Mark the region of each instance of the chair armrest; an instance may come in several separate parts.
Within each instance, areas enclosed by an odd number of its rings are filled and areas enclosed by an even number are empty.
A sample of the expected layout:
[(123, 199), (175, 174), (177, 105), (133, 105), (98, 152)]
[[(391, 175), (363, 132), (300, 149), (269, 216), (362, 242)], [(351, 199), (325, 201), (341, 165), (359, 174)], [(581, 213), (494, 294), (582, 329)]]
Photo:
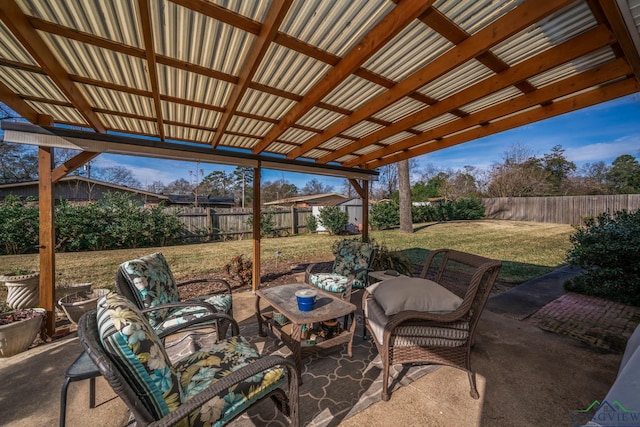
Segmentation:
[(187, 285), (199, 283), (218, 283), (223, 284), (225, 288), (222, 292), (226, 293), (231, 294), (231, 287), (229, 283), (225, 280), (220, 278), (203, 278), (199, 279), (195, 279), (182, 282), (176, 284), (177, 287), (181, 287)]
[(284, 367), (287, 372), (289, 391), (288, 395), (289, 399), (295, 406), (292, 410), (292, 415), (297, 417), (298, 381), (298, 375), (294, 364), (292, 360), (277, 356), (270, 355), (261, 358), (223, 377), (216, 381), (200, 393), (186, 401), (175, 410), (158, 421), (149, 424), (149, 426), (160, 427), (175, 425), (178, 421), (188, 416), (192, 412), (200, 407), (220, 393), (230, 388), (231, 386), (258, 374), (264, 370), (278, 366)]
[(310, 263), (305, 270), (305, 283), (310, 283), (310, 275), (312, 274), (312, 270), (319, 264), (317, 263)]

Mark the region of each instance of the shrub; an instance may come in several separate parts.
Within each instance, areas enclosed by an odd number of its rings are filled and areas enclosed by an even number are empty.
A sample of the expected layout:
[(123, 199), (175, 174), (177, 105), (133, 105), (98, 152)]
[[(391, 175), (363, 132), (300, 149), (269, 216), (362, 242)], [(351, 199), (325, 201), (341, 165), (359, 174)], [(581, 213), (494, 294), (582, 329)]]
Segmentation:
[[(277, 234), (275, 218), (275, 213), (271, 210), (260, 212), (260, 231), (261, 237), (268, 236), (273, 237)], [(253, 226), (253, 218), (251, 215), (246, 221), (249, 226)]]
[(312, 233), (317, 231), (318, 225), (318, 221), (316, 217), (313, 214), (308, 217), (306, 222), (307, 230)]
[(379, 230), (388, 229), (393, 227), (399, 225), (399, 205), (395, 202), (391, 201), (387, 202), (379, 202), (372, 205), (370, 213), (370, 223), (372, 227)]
[(252, 284), (252, 275), (253, 271), (252, 268), (253, 266), (252, 261), (241, 254), (231, 259), (229, 263), (224, 266), (225, 271), (229, 276), (238, 280), (242, 286), (246, 286)]
[(382, 271), (392, 269), (397, 271), (402, 274), (409, 276), (413, 275), (413, 265), (410, 259), (401, 252), (396, 250), (390, 250), (385, 244), (379, 244), (372, 239), (371, 242), (376, 248), (375, 258), (372, 260), (371, 269), (373, 271)]
[(600, 214), (596, 219), (587, 219), (584, 226), (575, 226), (576, 232), (569, 238), (573, 246), (568, 252), (567, 259), (568, 265), (582, 267), (586, 271), (581, 275), (564, 283), (567, 290), (604, 298), (623, 303), (640, 306), (640, 209), (633, 214), (625, 210), (617, 212), (613, 215), (606, 213)]
[(30, 252), (36, 252), (36, 247), (39, 241), (39, 219), (38, 207), (33, 202), (33, 198), (22, 201), (19, 197), (12, 195), (8, 195), (0, 205), (0, 251), (4, 254), (18, 254)]
[(479, 199), (475, 198), (461, 198), (447, 203), (447, 217), (451, 220), (475, 220), (484, 218), (485, 214), (484, 207)]
[(339, 234), (347, 227), (349, 218), (348, 213), (335, 206), (329, 206), (322, 208), (319, 212), (319, 220), (320, 224), (328, 230), (330, 234), (335, 235)]

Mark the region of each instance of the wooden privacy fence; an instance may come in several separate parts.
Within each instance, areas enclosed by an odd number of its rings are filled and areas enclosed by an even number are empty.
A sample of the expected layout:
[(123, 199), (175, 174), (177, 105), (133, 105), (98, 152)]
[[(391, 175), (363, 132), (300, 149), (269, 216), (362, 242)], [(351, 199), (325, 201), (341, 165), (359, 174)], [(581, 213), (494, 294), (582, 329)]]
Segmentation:
[(605, 212), (613, 213), (617, 211), (626, 210), (631, 212), (640, 209), (640, 194), (629, 194), (627, 195), (602, 195), (580, 196), (538, 197), (496, 198), (487, 198), (482, 200), (487, 218), (568, 224), (584, 224), (584, 217), (594, 217)]
[[(252, 237), (252, 227), (249, 222), (253, 214), (251, 208), (233, 208), (229, 209), (197, 207), (167, 207), (164, 212), (175, 213), (184, 225), (185, 229), (185, 235), (186, 239), (209, 240), (223, 240), (242, 239), (246, 237)], [(283, 208), (269, 209), (273, 214), (274, 230), (279, 235), (298, 234), (306, 231), (307, 218), (312, 214), (312, 208)]]

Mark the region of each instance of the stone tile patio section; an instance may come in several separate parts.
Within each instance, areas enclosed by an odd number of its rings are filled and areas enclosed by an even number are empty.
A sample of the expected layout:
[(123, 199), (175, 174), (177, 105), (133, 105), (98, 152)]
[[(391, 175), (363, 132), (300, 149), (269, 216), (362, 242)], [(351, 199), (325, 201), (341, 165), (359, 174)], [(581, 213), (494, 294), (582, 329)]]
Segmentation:
[(609, 301), (599, 298), (573, 293), (567, 293), (545, 305), (541, 309), (525, 320), (545, 330), (569, 336), (591, 345), (607, 350), (617, 352), (623, 352), (627, 341), (640, 321), (640, 308)]

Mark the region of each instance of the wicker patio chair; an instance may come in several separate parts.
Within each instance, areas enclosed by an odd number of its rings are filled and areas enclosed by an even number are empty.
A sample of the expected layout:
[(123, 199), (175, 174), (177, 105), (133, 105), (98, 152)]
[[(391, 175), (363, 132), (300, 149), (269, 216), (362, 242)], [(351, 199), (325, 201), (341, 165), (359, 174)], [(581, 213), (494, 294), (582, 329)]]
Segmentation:
[[(230, 285), (224, 279), (210, 278), (198, 279), (177, 283), (165, 258), (161, 253), (154, 253), (139, 258), (127, 261), (121, 264), (116, 275), (115, 284), (117, 292), (132, 301), (138, 308), (142, 310), (157, 333), (166, 335), (173, 330), (184, 329), (185, 325), (201, 328), (207, 326), (215, 327), (221, 339), (225, 337), (230, 323), (224, 318), (216, 318), (213, 322), (200, 320), (211, 313), (223, 313), (233, 318), (232, 298)], [(180, 300), (178, 288), (184, 286), (198, 283), (216, 283), (222, 285), (223, 289), (220, 293), (186, 300)]]
[[(298, 400), (299, 396), (297, 372), (292, 361), (279, 356), (260, 356), (257, 349), (240, 335), (234, 335), (171, 362), (161, 340), (142, 313), (131, 301), (115, 293), (111, 293), (99, 300), (97, 310), (83, 315), (78, 325), (78, 335), (85, 350), (115, 392), (126, 403), (138, 426), (197, 426), (224, 425), (246, 411), (259, 401), (269, 397), (289, 419), (292, 426), (299, 426)], [(233, 332), (237, 332), (237, 323), (233, 322)], [(218, 313), (210, 316), (225, 316)]]
[(382, 359), (383, 369), (382, 399), (387, 400), (391, 397), (388, 388), (390, 366), (399, 364), (424, 363), (447, 365), (464, 370), (469, 374), (470, 394), (476, 400), (479, 396), (476, 385), (475, 373), (471, 369), (470, 361), (475, 329), (501, 266), (502, 262), (449, 249), (440, 249), (431, 252), (419, 278), (397, 278), (380, 282), (369, 287), (363, 294), (362, 304), (365, 326), (369, 331)]
[(364, 289), (368, 284), (368, 275), (371, 264), (375, 256), (375, 247), (371, 244), (352, 239), (343, 239), (338, 245), (332, 270), (330, 273), (312, 272), (317, 265), (317, 263), (310, 264), (305, 271), (305, 282), (314, 286), (324, 291), (336, 294), (340, 294), (343, 299), (349, 301), (351, 297), (352, 289)]

